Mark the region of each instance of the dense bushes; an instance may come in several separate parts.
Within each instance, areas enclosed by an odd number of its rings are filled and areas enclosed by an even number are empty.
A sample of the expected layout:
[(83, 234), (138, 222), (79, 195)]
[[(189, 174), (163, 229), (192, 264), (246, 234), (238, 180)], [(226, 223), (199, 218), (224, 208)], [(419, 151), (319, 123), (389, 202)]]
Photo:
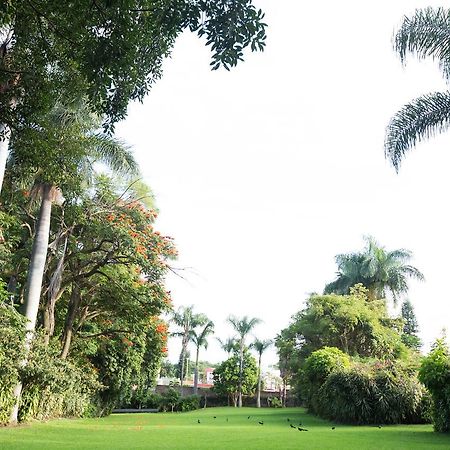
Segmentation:
[(438, 339), (429, 355), (423, 359), (419, 372), (419, 379), (427, 387), (431, 394), (433, 399), (433, 421), (435, 430), (441, 432), (450, 432), (450, 360), (449, 351), (443, 339)]
[(366, 359), (358, 361), (351, 361), (348, 355), (338, 349), (326, 347), (312, 353), (305, 361), (298, 386), (303, 399), (310, 410), (324, 418), (345, 423), (359, 424), (394, 423), (422, 423), (430, 421), (431, 398), (425, 388), (418, 380), (415, 374), (417, 368), (406, 366), (400, 362), (383, 361)]
[(315, 406), (316, 411), (321, 417), (345, 423), (358, 424), (372, 424), (425, 423), (430, 421), (431, 400), (428, 393), (415, 377), (394, 367), (365, 367), (361, 365), (345, 370), (339, 370), (330, 374), (317, 393)]

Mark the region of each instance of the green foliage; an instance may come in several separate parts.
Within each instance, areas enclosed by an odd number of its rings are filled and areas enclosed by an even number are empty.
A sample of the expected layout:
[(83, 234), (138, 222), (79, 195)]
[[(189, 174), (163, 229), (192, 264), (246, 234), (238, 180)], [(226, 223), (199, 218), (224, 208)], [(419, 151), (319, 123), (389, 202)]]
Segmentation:
[(267, 401), (268, 401), (269, 406), (273, 408), (281, 408), (282, 406), (282, 400), (278, 397), (268, 397)]
[[(186, 0), (163, 2), (128, 0), (120, 2), (82, 0), (72, 3), (50, 1), (34, 4), (24, 1), (5, 2), (0, 10), (0, 28), (11, 31), (10, 40), (5, 47), (6, 53), (0, 60), (0, 85), (6, 86), (0, 99), (0, 117), (2, 122), (18, 125), (33, 123), (33, 117), (46, 111), (60, 98), (86, 97), (91, 109), (105, 117), (105, 127), (112, 128), (113, 124), (124, 118), (129, 100), (142, 100), (156, 80), (161, 77), (163, 59), (169, 55), (177, 36), (184, 30), (188, 29), (206, 38), (206, 44), (213, 50), (212, 69), (224, 66), (227, 70), (242, 60), (244, 49), (250, 46), (252, 50), (263, 50), (266, 36), (263, 20), (264, 14), (253, 6), (251, 0), (238, 0), (231, 3), (224, 0)], [(11, 98), (21, 98), (16, 108), (10, 108)]]
[[(447, 130), (450, 123), (450, 98), (449, 91), (427, 94), (415, 99), (401, 108), (390, 121), (387, 128), (385, 142), (385, 155), (398, 171), (405, 154), (418, 143), (440, 132)], [(437, 60), (445, 78), (449, 79), (450, 71), (449, 45), (450, 11), (443, 8), (429, 8), (417, 9), (412, 16), (403, 18), (401, 26), (395, 35), (394, 48), (404, 63), (407, 55), (410, 53), (421, 58), (429, 58)]]
[(430, 418), (431, 402), (428, 394), (416, 377), (392, 364), (378, 364), (372, 365), (358, 365), (346, 370), (338, 370), (331, 373), (317, 393), (315, 407), (318, 414), (322, 417), (343, 423), (360, 424), (376, 424), (423, 423), (428, 422)]
[(303, 372), (307, 379), (311, 383), (323, 383), (331, 372), (348, 368), (350, 365), (350, 360), (349, 356), (337, 348), (333, 347), (324, 347), (324, 348), (314, 351), (306, 360), (304, 364)]
[(419, 380), (427, 387), (431, 394), (433, 399), (433, 421), (435, 430), (441, 432), (450, 432), (450, 361), (449, 350), (443, 339), (438, 339), (432, 349), (428, 356), (423, 359), (419, 372)]
[(395, 304), (399, 295), (407, 293), (408, 289), (408, 278), (414, 278), (420, 280), (424, 279), (423, 275), (418, 269), (406, 263), (412, 258), (412, 254), (409, 250), (403, 249), (388, 251), (377, 243), (374, 238), (369, 236), (365, 238), (366, 246), (362, 251), (348, 254), (340, 254), (336, 256), (336, 260), (338, 267), (338, 275), (336, 280), (326, 286), (324, 290), (325, 294), (335, 293), (336, 294), (349, 294), (352, 287), (357, 284), (361, 284), (368, 289), (368, 295), (369, 299), (380, 299), (386, 297), (387, 292), (391, 293)]
[(0, 425), (6, 423), (9, 418), (10, 411), (13, 405), (12, 390), (19, 380), (21, 364), (25, 357), (25, 319), (11, 306), (6, 303), (8, 296), (3, 282), (0, 281)]
[[(214, 371), (214, 390), (218, 395), (229, 396), (233, 399), (233, 402), (236, 407), (239, 393), (240, 367), (240, 354), (239, 349), (235, 349), (232, 356), (220, 364)], [(257, 365), (256, 361), (251, 355), (248, 349), (244, 348), (243, 352), (242, 371), (242, 395), (253, 395), (255, 391), (258, 377)]]
[(400, 337), (399, 330), (401, 326), (401, 321), (389, 318), (384, 301), (380, 300), (368, 301), (365, 289), (360, 287), (348, 295), (342, 296), (333, 294), (320, 296), (314, 295), (309, 298), (304, 309), (295, 315), (286, 332), (290, 336), (290, 340), (283, 343), (288, 346), (284, 351), (298, 354), (299, 358), (303, 359), (316, 350), (325, 346), (336, 347), (351, 355), (385, 358), (398, 357), (404, 354), (407, 350)]
[(402, 304), (401, 311), (401, 316), (404, 321), (402, 339), (402, 341), (407, 347), (419, 350), (421, 346), (421, 340), (417, 335), (418, 329), (418, 325), (413, 306), (409, 300), (405, 300)]
[(23, 389), (19, 411), (19, 419), (23, 421), (34, 419), (40, 420), (58, 417), (77, 417), (91, 415), (92, 409), (91, 403), (96, 393), (103, 388), (98, 381), (95, 369), (92, 365), (84, 364), (68, 359), (63, 361), (59, 356), (59, 350), (56, 346), (46, 347), (42, 336), (37, 336), (33, 341), (33, 345), (27, 360), (27, 364), (23, 367), (21, 377)]

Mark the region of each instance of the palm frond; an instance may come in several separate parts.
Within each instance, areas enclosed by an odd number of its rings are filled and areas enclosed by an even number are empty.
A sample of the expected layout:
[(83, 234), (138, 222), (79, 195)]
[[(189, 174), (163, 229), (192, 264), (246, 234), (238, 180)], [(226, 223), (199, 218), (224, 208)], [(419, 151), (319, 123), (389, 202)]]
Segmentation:
[(418, 9), (411, 18), (405, 17), (401, 26), (397, 32), (394, 39), (394, 47), (404, 64), (407, 53), (411, 53), (420, 58), (424, 58), (431, 57), (438, 60), (441, 68), (447, 79), (450, 74), (450, 11), (443, 8), (430, 8)]
[(100, 161), (104, 163), (115, 172), (130, 175), (137, 175), (139, 172), (138, 165), (132, 154), (129, 147), (124, 144), (121, 140), (104, 134), (96, 133), (87, 137), (87, 144), (92, 147), (92, 154)]
[(385, 156), (393, 164), (394, 168), (398, 171), (402, 159), (406, 152), (416, 145), (416, 143), (433, 136), (448, 129), (450, 124), (450, 92), (437, 92), (425, 95), (416, 99), (403, 107), (400, 111), (395, 114), (388, 125), (385, 140)]

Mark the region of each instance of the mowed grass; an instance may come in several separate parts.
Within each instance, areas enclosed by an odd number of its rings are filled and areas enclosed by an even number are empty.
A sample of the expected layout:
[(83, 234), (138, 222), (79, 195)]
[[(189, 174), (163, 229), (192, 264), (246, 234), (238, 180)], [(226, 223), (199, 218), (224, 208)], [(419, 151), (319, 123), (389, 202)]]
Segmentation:
[[(270, 450), (295, 449), (316, 450), (336, 449), (343, 450), (386, 449), (407, 450), (450, 449), (450, 436), (432, 432), (431, 425), (393, 426), (374, 427), (370, 426), (345, 426), (324, 421), (308, 414), (301, 408), (276, 409), (234, 408), (211, 408), (187, 413), (131, 414), (113, 415), (102, 419), (55, 420), (44, 423), (34, 423), (12, 428), (0, 428), (0, 449), (42, 450), (103, 449), (113, 450), (162, 449), (199, 450), (203, 449)], [(300, 423), (307, 431), (291, 428), (290, 423), (298, 427)]]

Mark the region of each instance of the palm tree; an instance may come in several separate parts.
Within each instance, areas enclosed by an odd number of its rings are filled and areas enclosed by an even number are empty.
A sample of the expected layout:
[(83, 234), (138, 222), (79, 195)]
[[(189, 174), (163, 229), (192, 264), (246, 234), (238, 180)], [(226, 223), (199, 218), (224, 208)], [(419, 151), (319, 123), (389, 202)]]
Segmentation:
[[(426, 94), (405, 105), (402, 109), (395, 114), (388, 126), (385, 141), (385, 154), (397, 171), (406, 152), (414, 147), (416, 143), (428, 138), (436, 133), (447, 130), (450, 124), (450, 91)], [(438, 61), (444, 76), (448, 81), (450, 77), (450, 10), (439, 8), (435, 9), (431, 7), (417, 10), (412, 17), (405, 17), (402, 24), (395, 37), (394, 48), (404, 63), (408, 52), (422, 58), (430, 57)]]
[(238, 406), (242, 408), (242, 382), (243, 362), (243, 358), (245, 343), (245, 339), (255, 326), (262, 322), (257, 318), (249, 318), (247, 315), (240, 319), (234, 316), (229, 316), (227, 320), (234, 328), (238, 335), (237, 341), (239, 346), (239, 374), (238, 397)]
[(204, 326), (202, 330), (198, 333), (194, 330), (193, 330), (191, 338), (192, 341), (196, 347), (195, 371), (194, 374), (194, 394), (196, 395), (198, 392), (198, 375), (199, 355), (200, 347), (207, 349), (208, 345), (208, 339), (207, 341), (208, 336), (214, 332), (214, 324), (212, 321), (208, 321)]
[[(27, 320), (26, 327), (27, 334), (26, 345), (28, 349), (35, 329), (49, 242), (51, 212), (53, 203), (62, 204), (63, 200), (62, 193), (59, 187), (51, 182), (52, 178), (59, 176), (66, 179), (71, 177), (89, 181), (92, 170), (92, 165), (95, 160), (101, 161), (117, 172), (126, 173), (137, 173), (137, 165), (128, 149), (115, 139), (103, 134), (99, 134), (93, 129), (97, 121), (91, 116), (86, 116), (86, 110), (78, 105), (73, 105), (69, 108), (57, 105), (46, 119), (47, 129), (42, 130), (41, 140), (51, 134), (54, 138), (49, 142), (56, 147), (51, 149), (58, 153), (60, 158), (66, 156), (71, 161), (74, 172), (65, 173), (67, 168), (62, 165), (60, 174), (50, 173), (45, 173), (45, 168), (40, 168), (37, 173), (42, 179), (36, 178), (33, 190), (36, 197), (41, 196), (40, 212), (36, 223), (36, 233), (33, 241), (24, 300), (24, 309)], [(16, 139), (10, 153), (11, 163), (14, 170), (18, 160), (26, 153), (27, 145)], [(11, 424), (17, 422), (18, 402), (21, 392), (21, 385), (17, 385), (14, 392), (16, 403), (10, 419)], [(19, 164), (18, 171), (23, 167)]]
[(171, 321), (181, 329), (170, 334), (174, 337), (181, 337), (182, 341), (180, 356), (180, 385), (182, 391), (185, 374), (185, 362), (188, 345), (192, 339), (195, 328), (205, 325), (208, 321), (208, 318), (203, 314), (197, 314), (193, 312), (193, 305), (191, 305), (186, 307), (182, 306), (172, 315)]
[(260, 340), (256, 338), (252, 345), (252, 346), (256, 351), (258, 355), (258, 373), (257, 396), (257, 408), (261, 408), (261, 398), (260, 400), (261, 394), (261, 362), (263, 353), (268, 347), (272, 345), (272, 340)]
[(236, 339), (232, 337), (228, 337), (227, 339), (223, 340), (219, 338), (216, 338), (222, 350), (226, 352), (229, 357), (234, 348), (236, 344)]
[(348, 294), (352, 286), (359, 283), (363, 284), (369, 291), (369, 299), (376, 299), (385, 298), (387, 293), (390, 292), (393, 298), (394, 304), (396, 304), (399, 296), (408, 292), (408, 278), (414, 278), (420, 280), (424, 280), (424, 276), (418, 269), (411, 265), (407, 264), (412, 257), (411, 251), (404, 249), (389, 251), (379, 245), (371, 236), (365, 238), (366, 246), (361, 252), (337, 255), (336, 260), (338, 267), (337, 279), (325, 286), (324, 293)]

